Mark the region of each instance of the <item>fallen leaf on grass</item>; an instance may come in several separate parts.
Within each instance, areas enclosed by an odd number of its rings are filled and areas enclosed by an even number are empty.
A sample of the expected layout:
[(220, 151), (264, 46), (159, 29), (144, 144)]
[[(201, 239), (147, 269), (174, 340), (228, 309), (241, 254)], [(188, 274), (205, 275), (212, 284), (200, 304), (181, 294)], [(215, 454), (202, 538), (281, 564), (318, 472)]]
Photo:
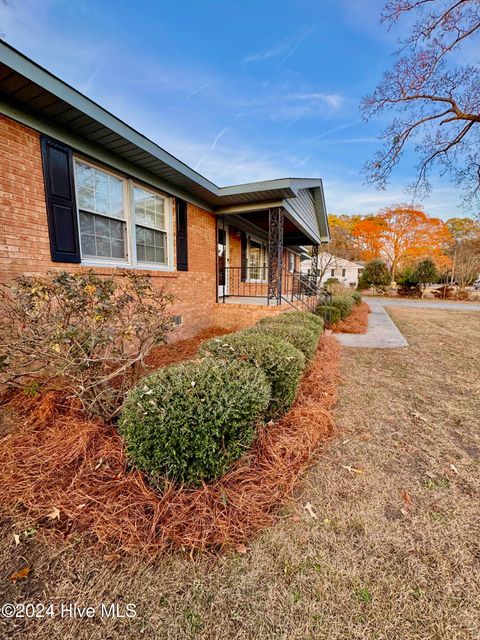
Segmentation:
[(51, 513), (47, 516), (49, 520), (60, 519), (60, 512), (58, 508), (54, 507)]
[(409, 515), (409, 509), (412, 503), (412, 498), (410, 494), (405, 490), (403, 490), (401, 495), (403, 503), (404, 506), (401, 508), (401, 512), (404, 517), (408, 517)]
[(343, 465), (343, 468), (350, 472), (350, 473), (357, 474), (361, 474), (365, 473), (365, 470), (364, 469), (351, 467), (350, 465)]
[(313, 519), (318, 519), (317, 515), (316, 515), (310, 502), (307, 502), (304, 506), (304, 508), (309, 514)]
[(456, 465), (450, 464), (450, 468), (454, 473), (458, 475), (459, 473), (458, 469), (454, 466)]
[(245, 554), (248, 552), (248, 548), (243, 544), (237, 544), (235, 547), (236, 551), (241, 554)]
[(20, 543), (20, 535), (16, 534), (15, 535), (14, 533), (13, 538), (14, 536), (15, 546), (18, 546)]
[(25, 579), (29, 574), (31, 570), (30, 566), (26, 566), (14, 573), (9, 577), (10, 581), (14, 582), (20, 579)]

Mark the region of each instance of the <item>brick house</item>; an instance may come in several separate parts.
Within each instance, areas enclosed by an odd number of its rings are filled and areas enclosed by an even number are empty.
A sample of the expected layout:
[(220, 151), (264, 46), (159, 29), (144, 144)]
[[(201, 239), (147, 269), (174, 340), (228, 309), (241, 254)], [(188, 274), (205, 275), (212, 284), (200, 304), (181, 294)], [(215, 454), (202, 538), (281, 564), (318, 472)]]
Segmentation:
[(41, 274), (53, 269), (70, 270), (93, 269), (97, 274), (111, 274), (116, 267), (133, 268), (147, 274), (175, 295), (174, 313), (178, 321), (177, 337), (188, 337), (212, 325), (235, 329), (251, 324), (263, 316), (308, 305), (299, 285), (300, 257), (306, 245), (315, 247), (330, 240), (321, 179), (281, 179), (222, 187), (218, 187), (141, 134), (7, 44), (0, 41), (0, 278), (4, 281), (22, 274)]

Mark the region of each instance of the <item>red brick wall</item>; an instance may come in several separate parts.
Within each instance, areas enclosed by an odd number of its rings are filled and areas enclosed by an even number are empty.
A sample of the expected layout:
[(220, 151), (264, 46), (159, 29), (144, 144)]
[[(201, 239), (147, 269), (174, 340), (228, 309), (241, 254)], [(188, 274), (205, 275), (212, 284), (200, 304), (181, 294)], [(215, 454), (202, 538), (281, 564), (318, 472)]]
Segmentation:
[(272, 306), (265, 306), (254, 304), (247, 304), (217, 303), (215, 311), (216, 325), (230, 331), (236, 331), (251, 326), (264, 317), (271, 317), (276, 315), (294, 310), (290, 305)]
[[(38, 133), (5, 117), (0, 115), (0, 280), (5, 281), (23, 274), (32, 275), (46, 272), (51, 269), (77, 271), (86, 267), (51, 261), (40, 146), (40, 137)], [(151, 275), (156, 286), (163, 286), (177, 297), (171, 313), (183, 316), (183, 326), (175, 331), (175, 338), (189, 337), (214, 324), (214, 310), (216, 303), (216, 253), (215, 220), (213, 215), (192, 205), (188, 205), (189, 272), (161, 272), (153, 270), (137, 270)], [(108, 275), (113, 273), (113, 269), (102, 267), (93, 269), (97, 274)]]

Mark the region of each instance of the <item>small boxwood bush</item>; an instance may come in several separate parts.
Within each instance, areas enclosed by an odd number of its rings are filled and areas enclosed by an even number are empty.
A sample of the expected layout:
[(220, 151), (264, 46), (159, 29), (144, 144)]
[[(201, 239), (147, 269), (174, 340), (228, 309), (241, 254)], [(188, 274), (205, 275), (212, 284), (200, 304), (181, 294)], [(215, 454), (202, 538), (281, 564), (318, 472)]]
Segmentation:
[(339, 309), (340, 311), (340, 315), (341, 319), (347, 318), (351, 313), (353, 309), (354, 301), (351, 296), (333, 296), (331, 300), (331, 305)]
[(323, 332), (323, 323), (322, 319), (314, 314), (300, 311), (291, 311), (293, 312), (288, 312), (277, 315), (270, 318), (265, 318), (259, 321), (257, 325), (267, 324), (273, 321), (273, 322), (288, 323), (305, 326), (319, 335)]
[(327, 305), (318, 305), (316, 308), (315, 313), (325, 320), (325, 323), (330, 326), (341, 320), (340, 308)]
[(127, 454), (138, 467), (149, 475), (153, 482), (159, 485), (167, 478), (180, 483), (196, 485), (220, 476), (243, 454), (253, 441), (256, 425), (266, 411), (270, 401), (271, 387), (263, 370), (248, 363), (237, 360), (227, 361), (214, 358), (207, 358), (161, 368), (144, 379), (128, 394), (119, 423), (119, 429), (125, 440)]
[(361, 294), (357, 291), (353, 291), (351, 294), (355, 304), (360, 304), (362, 300)]
[(299, 382), (306, 363), (305, 355), (288, 342), (277, 337), (266, 334), (247, 332), (243, 331), (205, 341), (201, 346), (198, 353), (200, 355), (247, 361), (261, 368), (265, 373), (271, 385), (271, 399), (268, 411), (268, 418), (272, 418), (286, 412), (295, 398)]
[(291, 344), (304, 354), (308, 363), (314, 357), (317, 347), (319, 338), (319, 334), (307, 327), (290, 322), (278, 322), (275, 318), (268, 321), (263, 321), (259, 323), (247, 331), (258, 333), (265, 333), (276, 337), (282, 339)]

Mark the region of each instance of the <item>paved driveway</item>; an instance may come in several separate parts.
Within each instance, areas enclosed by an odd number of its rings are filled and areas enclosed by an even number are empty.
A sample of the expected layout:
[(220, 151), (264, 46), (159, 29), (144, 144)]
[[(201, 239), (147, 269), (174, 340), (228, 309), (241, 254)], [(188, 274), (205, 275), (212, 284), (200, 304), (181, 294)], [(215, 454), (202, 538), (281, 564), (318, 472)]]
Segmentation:
[(411, 307), (460, 311), (480, 311), (480, 304), (426, 300), (409, 300), (369, 297), (364, 298), (371, 308), (367, 332), (363, 334), (336, 334), (336, 336), (343, 345), (351, 347), (376, 348), (399, 348), (408, 346), (408, 343), (404, 337), (385, 310), (385, 307)]

